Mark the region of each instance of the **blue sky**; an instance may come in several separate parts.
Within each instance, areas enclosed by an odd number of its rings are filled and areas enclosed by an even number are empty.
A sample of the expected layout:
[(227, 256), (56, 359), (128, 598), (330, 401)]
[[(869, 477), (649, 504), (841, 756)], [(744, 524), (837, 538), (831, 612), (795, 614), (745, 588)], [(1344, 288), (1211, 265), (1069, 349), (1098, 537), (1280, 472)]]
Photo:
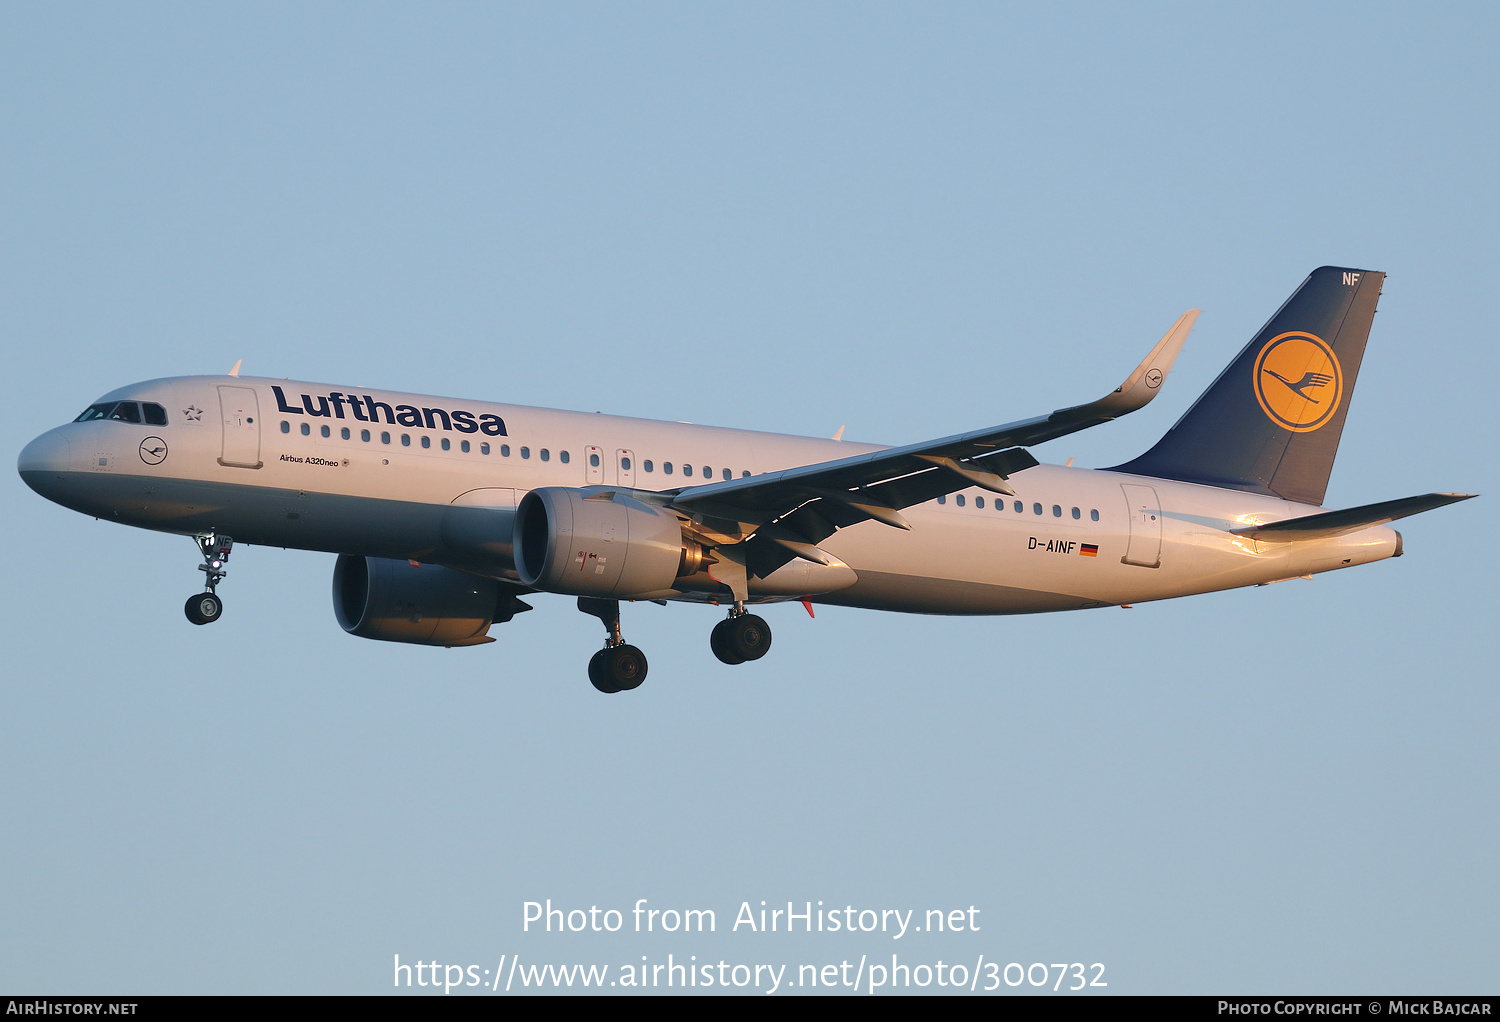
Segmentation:
[[(1494, 493), (1495, 100), (1490, 8), (907, 5), (266, 5), (53, 5), (0, 9), (0, 312), (10, 389), (0, 427), (10, 451), (128, 381), (223, 370), (554, 406), (900, 444), (1092, 400), (1112, 387), (1186, 307), (1205, 310), (1160, 400), (1132, 418), (1037, 448), (1042, 460), (1109, 466), (1137, 454), (1163, 433), (1313, 267), (1330, 262), (1389, 273), (1327, 501), (1339, 507), (1436, 490)], [(44, 502), (12, 475), (0, 501), (12, 548), (0, 602), (8, 664), (0, 700), (0, 989), (46, 992), (385, 992), (401, 960), (633, 963), (645, 954), (796, 964), (899, 953), (911, 961), (1104, 962), (1113, 993), (1494, 991), (1497, 981), (1495, 575), (1490, 496), (1410, 520), (1403, 559), (1298, 582), (1119, 610), (1011, 619), (943, 619), (779, 606), (771, 655), (737, 670), (712, 659), (707, 608), (629, 607), (626, 634), (651, 657), (651, 679), (631, 697), (601, 698), (583, 677), (599, 628), (563, 598), (544, 599), (478, 650), (407, 648), (344, 636), (329, 605), (332, 556), (253, 548), (235, 552), (222, 623), (196, 630), (180, 614), (198, 561), (189, 541), (93, 521)], [(979, 933), (886, 937), (724, 933), (743, 900), (904, 909), (980, 907)], [(549, 898), (563, 906), (714, 908), (721, 932), (705, 936), (523, 934), (522, 902)]]

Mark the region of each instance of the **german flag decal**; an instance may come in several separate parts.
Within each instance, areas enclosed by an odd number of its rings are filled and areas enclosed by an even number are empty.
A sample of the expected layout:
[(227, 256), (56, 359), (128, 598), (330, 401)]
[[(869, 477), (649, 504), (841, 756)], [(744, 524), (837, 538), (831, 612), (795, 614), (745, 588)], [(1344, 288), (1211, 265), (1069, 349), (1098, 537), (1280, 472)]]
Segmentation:
[(1094, 544), (1082, 544), (1080, 548), (1080, 555), (1088, 557), (1096, 557), (1098, 552), (1098, 546)]

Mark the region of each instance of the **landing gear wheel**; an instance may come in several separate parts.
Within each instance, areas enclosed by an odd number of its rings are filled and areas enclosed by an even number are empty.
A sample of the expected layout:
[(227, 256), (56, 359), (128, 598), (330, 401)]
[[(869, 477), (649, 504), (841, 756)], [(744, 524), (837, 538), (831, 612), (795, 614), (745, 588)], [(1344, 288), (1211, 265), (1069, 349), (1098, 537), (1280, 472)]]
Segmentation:
[(771, 644), (771, 631), (766, 621), (757, 615), (744, 614), (737, 617), (731, 618), (725, 623), (730, 626), (727, 632), (730, 649), (745, 661), (757, 660), (766, 654)]
[(588, 666), (588, 675), (591, 682), (596, 689), (602, 693), (611, 694), (621, 691), (620, 687), (612, 681), (608, 668), (608, 664), (612, 649), (606, 648), (596, 652), (591, 659)]
[(761, 617), (751, 614), (741, 614), (719, 622), (711, 632), (710, 643), (715, 656), (722, 662), (733, 665), (759, 659), (769, 650), (771, 642), (771, 632), (768, 624)]
[(223, 609), (221, 600), (214, 594), (206, 592), (194, 595), (187, 600), (184, 608), (185, 614), (189, 621), (196, 625), (203, 625), (217, 621), (222, 614)]
[(711, 631), (710, 640), (711, 649), (716, 657), (725, 664), (734, 665), (744, 663), (746, 658), (735, 651), (732, 644), (731, 631), (733, 623), (732, 619), (726, 619), (717, 623)]
[(590, 680), (599, 691), (609, 693), (634, 690), (645, 680), (648, 667), (646, 658), (639, 648), (626, 644), (616, 646), (607, 647), (596, 652), (590, 662), (588, 670)]
[(614, 646), (611, 652), (610, 670), (613, 678), (619, 685), (621, 691), (629, 691), (639, 687), (645, 679), (648, 667), (646, 658), (639, 648), (629, 645)]

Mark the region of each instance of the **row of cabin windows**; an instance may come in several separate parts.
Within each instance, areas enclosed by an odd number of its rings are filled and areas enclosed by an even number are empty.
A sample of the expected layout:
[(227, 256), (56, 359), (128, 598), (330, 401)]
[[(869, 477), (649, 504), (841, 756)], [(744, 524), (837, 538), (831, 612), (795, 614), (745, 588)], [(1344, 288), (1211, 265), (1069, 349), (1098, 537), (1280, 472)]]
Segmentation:
[[(372, 442), (372, 431), (362, 428), (359, 432), (359, 439), (363, 442)], [(392, 433), (383, 430), (379, 435), (379, 442), (388, 445), (392, 443)], [(418, 438), (420, 446), (425, 449), (432, 448), (432, 438), (424, 435)], [(469, 453), (472, 449), (471, 442), (467, 439), (459, 441), (459, 450), (464, 453)], [(348, 427), (340, 427), (340, 439), (347, 440), (352, 439), (352, 430)], [(452, 441), (445, 437), (439, 439), (439, 445), (442, 450), (447, 451), (452, 449)], [(487, 455), (491, 454), (491, 445), (487, 442), (480, 442), (478, 446), (480, 454)], [(403, 446), (412, 446), (411, 434), (400, 434), (399, 443)], [(311, 427), (309, 423), (304, 422), (300, 424), (300, 433), (305, 436), (311, 435)], [(323, 424), (320, 428), (320, 435), (324, 438), (331, 438), (331, 427)], [(283, 420), (281, 424), (281, 433), (291, 433), (290, 422)], [(544, 449), (541, 453), (542, 460), (549, 460), (550, 452)], [(561, 459), (565, 464), (569, 459), (568, 452), (561, 452)], [(530, 458), (529, 448), (522, 448), (522, 456)], [(502, 453), (509, 457), (509, 447), (502, 444)]]
[[(540, 448), (537, 453), (541, 462), (551, 461), (552, 453), (549, 448)], [(529, 460), (533, 454), (530, 447), (522, 446), (517, 450), (521, 459)], [(649, 458), (641, 463), (645, 473), (654, 473), (656, 465)], [(392, 444), (392, 433), (383, 430), (378, 436), (382, 444)], [(714, 469), (703, 465), (699, 471), (704, 479), (713, 479)], [(361, 428), (359, 437), (362, 442), (372, 442), (372, 431)], [(558, 451), (558, 460), (563, 464), (571, 463), (570, 451)], [(600, 468), (600, 455), (596, 452), (590, 454), (590, 468)], [(660, 467), (664, 475), (674, 474), (673, 462), (663, 462)], [(491, 445), (487, 442), (480, 442), (478, 451), (485, 456), (491, 454)], [(501, 443), (499, 450), (501, 457), (510, 457), (512, 453), (510, 445)], [(680, 470), (684, 476), (694, 476), (694, 466), (683, 463)], [(420, 447), (430, 449), (433, 443), (429, 436), (419, 436)], [(459, 440), (459, 450), (465, 454), (471, 451), (470, 440)], [(453, 449), (449, 438), (444, 437), (439, 440), (439, 447), (445, 451)], [(343, 440), (353, 439), (350, 427), (340, 427), (340, 435)], [(331, 438), (331, 427), (327, 424), (320, 426), (320, 435), (324, 438)], [(630, 472), (632, 465), (630, 457), (622, 457), (620, 468)], [(305, 436), (311, 435), (311, 423), (301, 422), (300, 433)], [(411, 435), (403, 433), (398, 439), (402, 446), (411, 446)], [(281, 423), (281, 433), (291, 433), (291, 423), (284, 419)], [(725, 481), (733, 478), (732, 469), (724, 468), (721, 475)], [(750, 471), (742, 471), (742, 477), (750, 477)]]
[[(714, 469), (710, 466), (703, 466), (698, 470), (704, 479), (712, 479), (714, 475)], [(682, 475), (690, 477), (694, 475), (694, 466), (688, 463), (683, 463), (680, 467)], [(670, 475), (674, 473), (674, 465), (670, 462), (663, 462), (660, 467), (663, 474)], [(652, 460), (647, 459), (642, 462), (642, 467), (646, 473), (652, 473), (656, 470)], [(723, 480), (729, 480), (734, 478), (733, 470), (724, 467), (721, 471)], [(629, 470), (629, 459), (622, 459), (622, 468)], [(748, 477), (752, 474), (748, 471), (742, 471), (742, 477)]]
[[(1020, 514), (1025, 513), (1025, 503), (1016, 499), (1013, 503), (1014, 512)], [(1051, 506), (1052, 517), (1063, 518), (1063, 507), (1055, 504)], [(1038, 502), (1034, 502), (1031, 507), (1034, 514), (1040, 516), (1044, 514), (1044, 506)], [(986, 500), (983, 496), (975, 496), (973, 501), (975, 508), (984, 509)], [(965, 494), (956, 494), (953, 499), (958, 507), (964, 507), (966, 503)], [(1080, 520), (1082, 516), (1081, 508), (1075, 506), (1071, 508), (1071, 519)], [(1002, 511), (1006, 509), (1004, 500), (995, 498), (993, 502), (995, 510)], [(1100, 519), (1100, 513), (1096, 508), (1089, 511), (1090, 520), (1097, 523)], [(938, 496), (937, 504), (946, 504), (947, 496)]]

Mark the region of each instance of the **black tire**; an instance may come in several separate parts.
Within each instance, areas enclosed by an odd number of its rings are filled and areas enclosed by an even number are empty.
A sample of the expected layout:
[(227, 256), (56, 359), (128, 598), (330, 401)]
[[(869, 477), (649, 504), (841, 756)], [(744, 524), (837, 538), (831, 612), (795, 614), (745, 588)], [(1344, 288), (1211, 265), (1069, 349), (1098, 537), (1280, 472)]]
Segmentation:
[(213, 593), (204, 592), (194, 595), (187, 600), (184, 607), (185, 615), (190, 622), (196, 625), (202, 625), (212, 623), (218, 620), (223, 612), (222, 601)]
[(730, 640), (729, 647), (746, 661), (752, 661), (763, 657), (770, 648), (772, 636), (769, 626), (763, 618), (752, 614), (744, 614), (727, 622), (731, 627), (728, 633)]
[(736, 665), (745, 662), (745, 658), (737, 653), (733, 647), (730, 633), (732, 624), (732, 620), (726, 619), (717, 623), (711, 631), (710, 640), (711, 648), (714, 654), (721, 662), (731, 665)]
[(621, 691), (620, 687), (613, 681), (608, 664), (613, 649), (605, 648), (596, 652), (591, 659), (588, 666), (589, 679), (595, 688), (602, 693), (611, 694)]
[(627, 644), (614, 647), (607, 652), (612, 654), (608, 663), (609, 678), (617, 687), (616, 691), (629, 691), (639, 687), (646, 678), (648, 666), (645, 654), (638, 648)]

